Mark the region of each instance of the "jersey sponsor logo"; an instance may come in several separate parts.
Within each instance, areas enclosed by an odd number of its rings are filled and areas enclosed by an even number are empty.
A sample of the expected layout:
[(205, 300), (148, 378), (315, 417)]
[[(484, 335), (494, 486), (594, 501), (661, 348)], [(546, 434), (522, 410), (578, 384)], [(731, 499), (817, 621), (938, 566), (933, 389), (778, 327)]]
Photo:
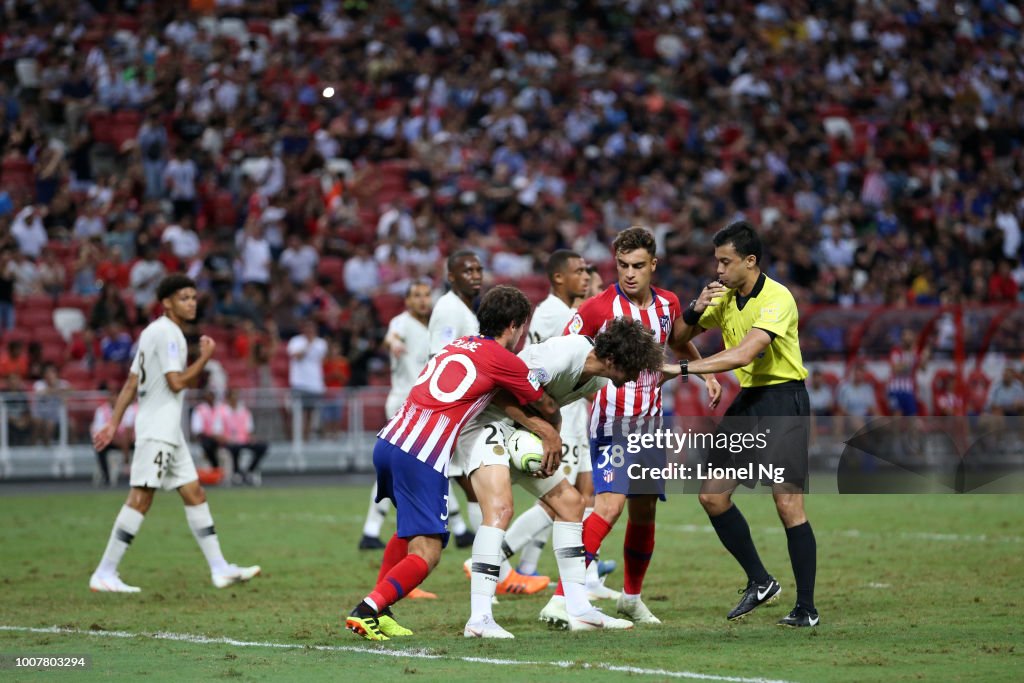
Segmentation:
[(527, 379), (529, 383), (535, 390), (540, 388), (542, 381), (541, 377), (537, 373), (537, 371), (532, 369), (528, 372)]
[(769, 304), (761, 308), (760, 315), (760, 319), (765, 322), (778, 322), (780, 318), (780, 312), (778, 304)]
[(569, 329), (572, 334), (578, 334), (582, 330), (583, 326), (583, 322), (581, 317), (578, 313), (573, 316), (569, 326)]
[(659, 316), (659, 320), (660, 324), (663, 334), (667, 335), (669, 331), (670, 327), (670, 319), (668, 315)]

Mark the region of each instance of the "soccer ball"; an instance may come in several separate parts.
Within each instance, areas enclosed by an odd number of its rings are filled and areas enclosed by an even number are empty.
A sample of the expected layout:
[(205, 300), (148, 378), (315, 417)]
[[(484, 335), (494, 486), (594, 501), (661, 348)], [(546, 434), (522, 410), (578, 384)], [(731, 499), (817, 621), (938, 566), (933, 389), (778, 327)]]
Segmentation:
[(542, 442), (540, 438), (530, 431), (523, 429), (518, 429), (508, 437), (506, 444), (509, 453), (511, 466), (525, 473), (532, 474), (540, 470), (544, 456)]

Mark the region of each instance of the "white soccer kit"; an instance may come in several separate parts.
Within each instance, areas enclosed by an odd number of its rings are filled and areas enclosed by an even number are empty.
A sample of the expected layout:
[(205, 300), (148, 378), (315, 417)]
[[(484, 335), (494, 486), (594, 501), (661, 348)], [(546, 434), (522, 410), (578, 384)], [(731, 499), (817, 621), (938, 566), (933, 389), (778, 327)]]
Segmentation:
[[(589, 443), (590, 403), (585, 399), (580, 399), (562, 408), (562, 425), (560, 435), (563, 442), (563, 470), (571, 484), (575, 485), (578, 472), (592, 472)], [(526, 346), (540, 343), (552, 338), (560, 337), (575, 311), (552, 293), (538, 305), (532, 316)]]
[[(580, 386), (580, 380), (586, 359), (593, 347), (589, 339), (578, 334), (562, 337), (555, 337), (539, 344), (532, 344), (518, 354), (547, 393), (561, 406), (566, 406), (587, 395), (597, 392), (610, 381), (605, 377), (593, 377)], [(510, 466), (506, 443), (507, 439), (515, 429), (514, 424), (501, 408), (491, 405), (467, 424), (460, 433), (452, 463), (457, 464), (467, 474), (484, 465), (497, 465)], [(560, 468), (553, 476), (542, 479), (512, 470), (513, 480), (539, 498), (553, 489), (560, 481), (567, 478), (565, 468)]]
[(475, 335), (479, 333), (479, 323), (473, 312), (454, 291), (451, 291), (440, 297), (434, 307), (428, 323), (429, 341), (429, 353), (431, 357), (440, 353), (443, 348), (456, 339), (464, 336)]
[[(479, 323), (474, 313), (452, 289), (439, 298), (433, 308), (428, 324), (429, 348), (429, 356), (433, 357), (439, 353), (450, 343), (456, 339), (466, 336), (479, 334)], [(465, 474), (453, 458), (449, 466), (448, 477), (457, 477)]]
[(390, 353), (391, 381), (391, 388), (387, 398), (385, 407), (388, 420), (397, 413), (419, 375), (429, 360), (429, 335), (428, 328), (407, 311), (395, 317), (389, 323), (387, 335), (393, 334), (400, 338), (405, 347), (405, 351), (400, 357)]
[(130, 483), (134, 487), (160, 488), (172, 490), (197, 479), (195, 466), (182, 430), (182, 415), (184, 392), (173, 392), (166, 381), (166, 373), (184, 371), (187, 360), (187, 343), (180, 327), (167, 317), (163, 316), (145, 328), (139, 338), (137, 351), (130, 371), (138, 377), (138, 412), (135, 425), (136, 445), (132, 463)]

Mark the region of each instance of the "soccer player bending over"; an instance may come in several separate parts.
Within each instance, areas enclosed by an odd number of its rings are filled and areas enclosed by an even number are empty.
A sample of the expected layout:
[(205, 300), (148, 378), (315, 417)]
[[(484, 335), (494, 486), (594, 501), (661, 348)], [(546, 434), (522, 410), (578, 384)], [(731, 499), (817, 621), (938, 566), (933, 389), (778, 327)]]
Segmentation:
[[(763, 464), (783, 466), (786, 481), (771, 480), (775, 504), (786, 534), (797, 594), (795, 608), (777, 623), (784, 627), (815, 627), (820, 621), (813, 600), (816, 570), (816, 540), (804, 508), (808, 450), (810, 405), (804, 381), (809, 372), (803, 366), (798, 334), (798, 310), (790, 290), (763, 274), (760, 265), (762, 249), (760, 238), (749, 223), (738, 220), (713, 236), (719, 281), (709, 284), (683, 315), (686, 340), (707, 329), (721, 328), (726, 350), (701, 360), (690, 360), (684, 371), (699, 373), (735, 371), (742, 389), (726, 412), (726, 428), (731, 420), (744, 422), (744, 436), (752, 426), (770, 439), (760, 455)], [(700, 501), (723, 545), (743, 567), (748, 581), (740, 602), (726, 617), (731, 620), (740, 619), (761, 605), (776, 601), (782, 588), (759, 559), (747, 522), (731, 499), (738, 480), (707, 480), (702, 483)], [(727, 466), (737, 457), (726, 453), (712, 453), (713, 464)]]
[[(457, 443), (455, 456), (469, 476), (483, 508), (484, 524), (477, 531), (473, 549), (471, 584), (471, 616), (463, 631), (466, 637), (505, 638), (514, 637), (494, 621), (491, 608), (496, 586), (512, 568), (502, 554), (505, 534), (513, 513), (512, 481), (543, 501), (554, 513), (553, 546), (562, 583), (567, 618), (565, 623), (571, 630), (624, 629), (634, 626), (630, 621), (609, 617), (589, 603), (586, 587), (586, 565), (590, 563), (583, 544), (584, 495), (569, 483), (562, 468), (555, 463), (538, 478), (510, 468), (505, 443), (514, 430), (513, 420), (541, 436), (546, 451), (562, 449), (558, 430), (543, 420), (527, 414), (515, 404), (505, 405), (506, 418), (499, 406), (505, 396), (500, 394), (493, 404), (466, 426)], [(568, 405), (611, 384), (620, 387), (636, 379), (642, 371), (657, 372), (664, 368), (664, 351), (651, 332), (637, 320), (618, 319), (611, 322), (593, 339), (578, 335), (557, 337), (526, 347), (519, 355), (547, 392), (560, 406)]]
[[(528, 298), (515, 288), (498, 285), (484, 296), (478, 312), (480, 335), (459, 338), (446, 345), (422, 370), (402, 408), (378, 434), (373, 460), (377, 473), (378, 497), (389, 497), (396, 507), (397, 531), (385, 549), (376, 587), (353, 609), (346, 621), (347, 628), (369, 640), (386, 640), (393, 636), (412, 634), (394, 620), (389, 607), (417, 587), (437, 564), (448, 539), (448, 467), (455, 442), (464, 425), (485, 408), (498, 388), (506, 389), (521, 405), (528, 405), (554, 426), (560, 423), (558, 406), (531, 375), (525, 363), (511, 352), (522, 336), (531, 308)], [(557, 463), (561, 453), (554, 449), (545, 456)]]
[(131, 468), (129, 497), (117, 517), (105, 552), (89, 583), (92, 591), (135, 593), (141, 589), (126, 584), (119, 578), (118, 565), (139, 530), (157, 489), (177, 490), (184, 502), (186, 519), (209, 565), (214, 586), (221, 588), (250, 579), (259, 574), (260, 566), (242, 567), (227, 563), (223, 556), (204, 491), (199, 484), (195, 467), (181, 428), (184, 391), (203, 371), (215, 348), (215, 343), (210, 337), (200, 337), (200, 357), (186, 369), (187, 347), (181, 325), (196, 318), (196, 284), (185, 275), (173, 274), (163, 279), (156, 290), (166, 314), (147, 326), (140, 335), (137, 352), (110, 419), (93, 437), (94, 448), (100, 452), (110, 444), (125, 412), (138, 395), (139, 405), (136, 421), (136, 448)]

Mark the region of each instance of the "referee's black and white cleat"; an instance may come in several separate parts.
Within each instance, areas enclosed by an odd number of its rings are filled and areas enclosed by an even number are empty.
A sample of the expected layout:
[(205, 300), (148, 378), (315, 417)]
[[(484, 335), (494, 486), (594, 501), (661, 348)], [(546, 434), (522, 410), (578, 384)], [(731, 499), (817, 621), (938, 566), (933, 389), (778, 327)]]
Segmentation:
[(796, 606), (788, 615), (777, 622), (777, 625), (791, 628), (816, 627), (820, 620), (817, 611), (812, 611), (800, 606)]
[(763, 584), (758, 584), (752, 581), (748, 583), (747, 587), (739, 591), (743, 596), (739, 603), (727, 616), (728, 620), (737, 620), (741, 619), (758, 607), (776, 602), (781, 594), (781, 585), (770, 575), (768, 581)]

